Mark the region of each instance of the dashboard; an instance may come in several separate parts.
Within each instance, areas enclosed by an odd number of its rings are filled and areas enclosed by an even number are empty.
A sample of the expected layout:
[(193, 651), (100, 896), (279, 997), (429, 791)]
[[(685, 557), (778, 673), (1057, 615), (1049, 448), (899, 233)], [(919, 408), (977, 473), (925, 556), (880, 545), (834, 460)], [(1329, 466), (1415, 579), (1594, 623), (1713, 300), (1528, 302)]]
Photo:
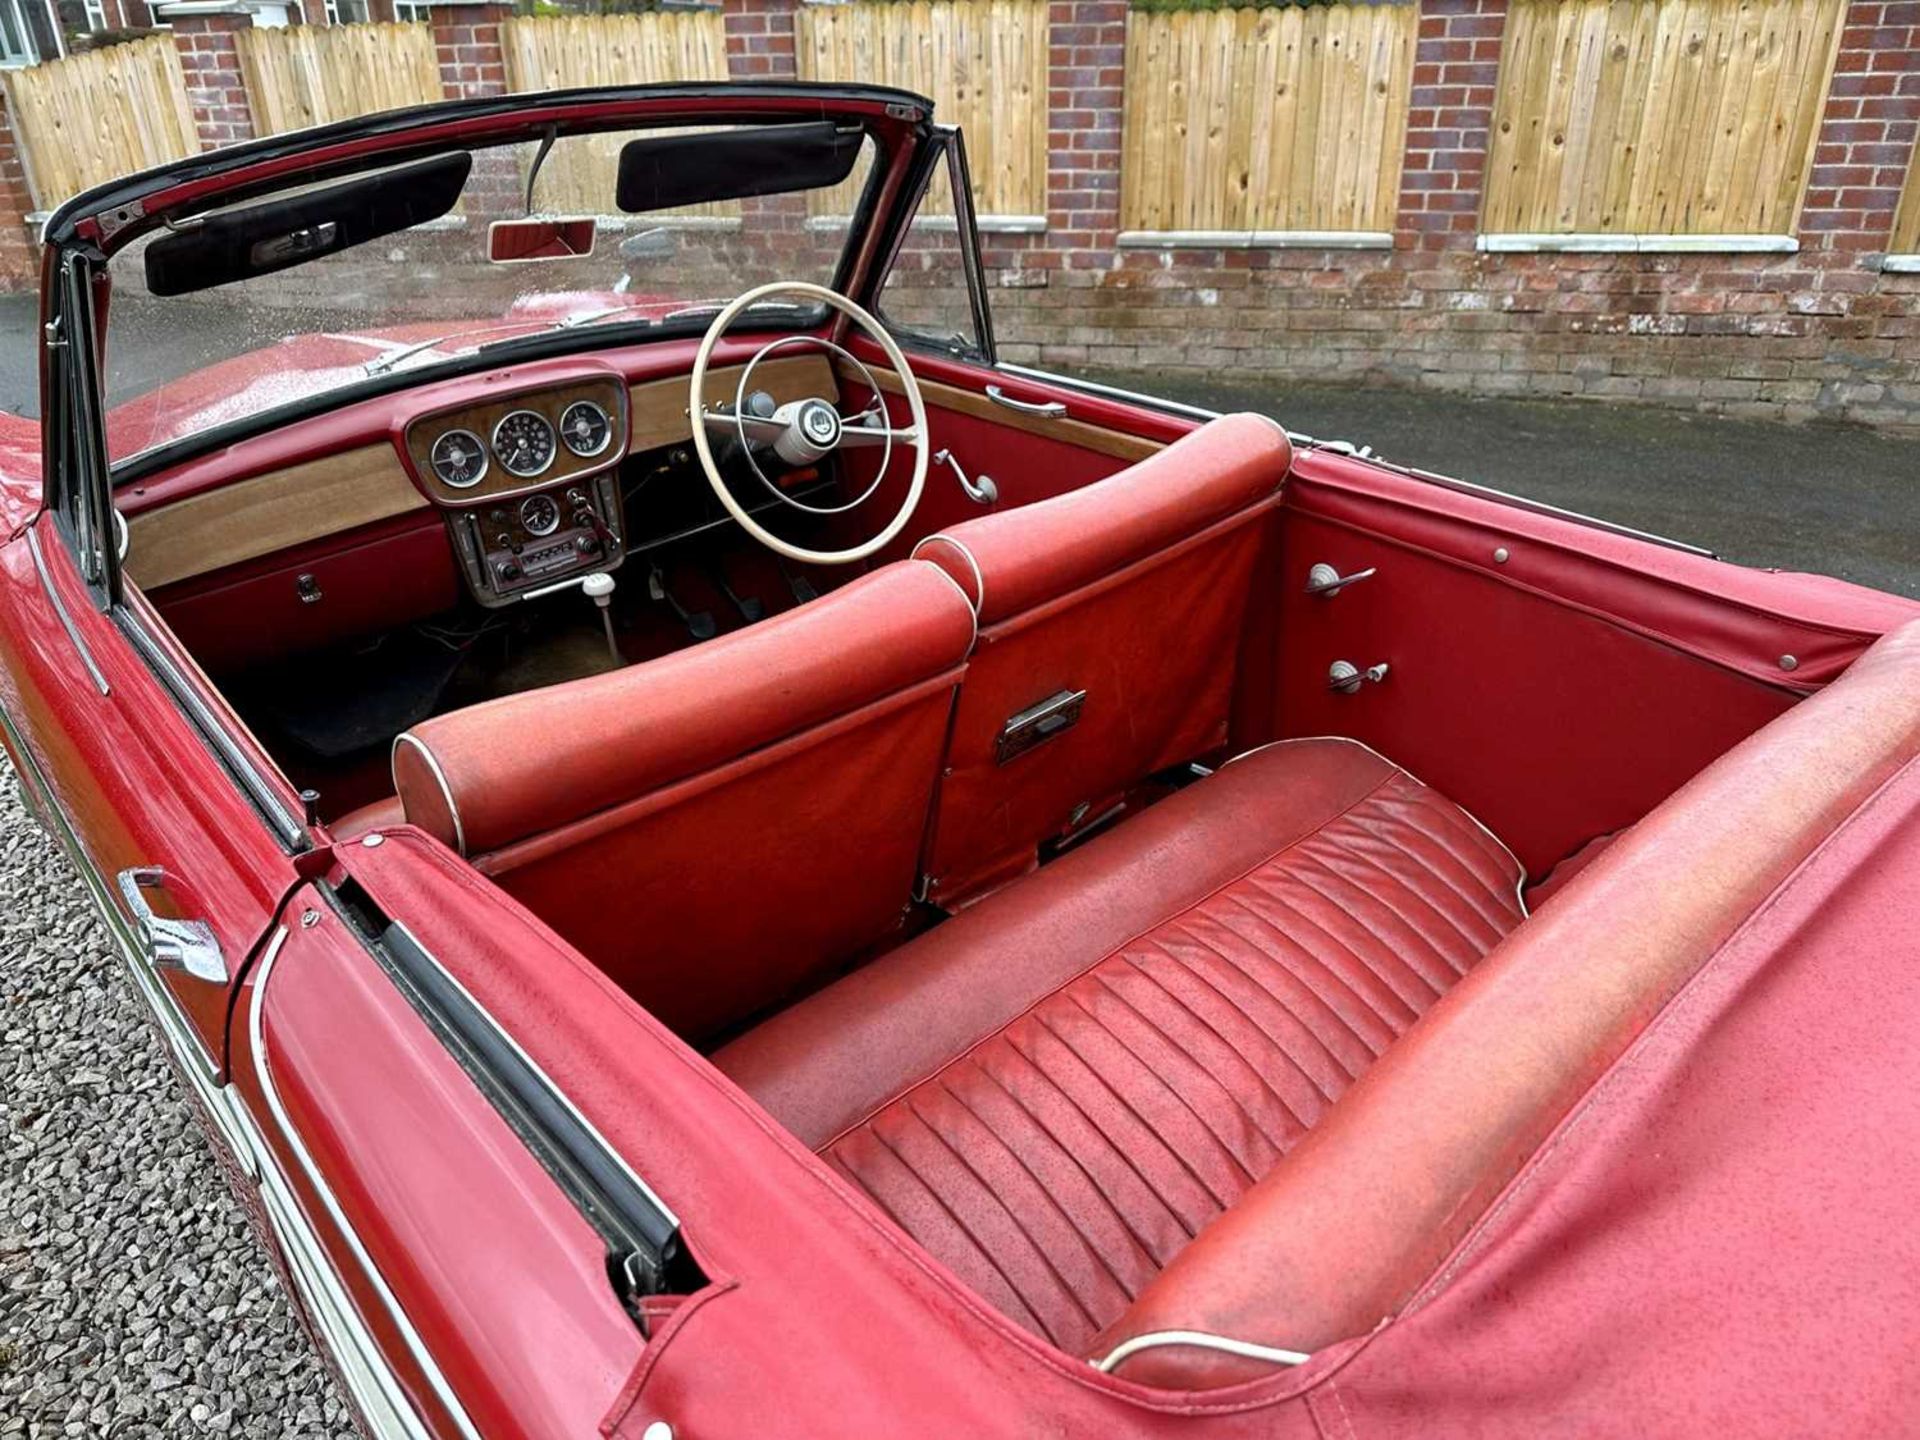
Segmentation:
[(405, 424), (401, 444), (415, 479), (444, 515), (453, 549), (471, 594), (484, 606), (500, 606), (538, 590), (617, 565), (626, 553), (618, 468), (627, 455), (630, 431), (627, 384), (615, 374), (606, 375), (490, 394), (484, 400), (422, 413)]

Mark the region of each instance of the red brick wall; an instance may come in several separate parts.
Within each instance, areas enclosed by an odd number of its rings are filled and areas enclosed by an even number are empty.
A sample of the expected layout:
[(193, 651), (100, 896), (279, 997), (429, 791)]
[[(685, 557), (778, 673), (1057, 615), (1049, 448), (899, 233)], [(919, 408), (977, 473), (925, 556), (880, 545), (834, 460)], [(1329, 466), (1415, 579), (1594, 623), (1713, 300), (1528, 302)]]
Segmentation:
[(1804, 247), (1858, 253), (1885, 249), (1920, 124), (1920, 0), (1856, 0), (1848, 8), (1800, 225)]
[(436, 4), (430, 13), (443, 91), (448, 99), (481, 98), (503, 94), (508, 90), (500, 25), (512, 12), (511, 6), (489, 0), (485, 3)]
[(1472, 248), (1478, 226), (1507, 0), (1423, 0), (1413, 69), (1397, 228), (1400, 246), (1423, 249)]
[(246, 14), (174, 16), (170, 20), (175, 44), (179, 48), (188, 88), (188, 97), (203, 149), (212, 149), (254, 138), (253, 117), (239, 62), (236, 35), (252, 23)]
[(729, 72), (732, 79), (792, 79), (796, 76), (795, 23), (797, 0), (724, 0), (723, 11)]

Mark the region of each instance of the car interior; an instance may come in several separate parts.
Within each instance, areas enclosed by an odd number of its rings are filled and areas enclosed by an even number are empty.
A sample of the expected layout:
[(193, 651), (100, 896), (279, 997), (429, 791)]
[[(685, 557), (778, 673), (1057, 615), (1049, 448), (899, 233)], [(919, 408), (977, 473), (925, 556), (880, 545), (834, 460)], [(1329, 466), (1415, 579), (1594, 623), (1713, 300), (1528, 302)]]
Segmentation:
[[(910, 479), (875, 446), (787, 453), (765, 474), (745, 419), (704, 447), (688, 401), (692, 343), (629, 344), (421, 384), (273, 430), (147, 477), (120, 492), (130, 581), (340, 846), (413, 826), (551, 927), (992, 1306), (1057, 1347), (1165, 1385), (1207, 1386), (1263, 1372), (1273, 1357), (1152, 1341), (1163, 1332), (1272, 1333), (1286, 1304), (1302, 1350), (1348, 1333), (1381, 1292), (1312, 1294), (1313, 1256), (1291, 1255), (1298, 1291), (1245, 1284), (1246, 1259), (1309, 1216), (1369, 1202), (1315, 1176), (1369, 1174), (1351, 1155), (1420, 1147), (1418, 1116), (1342, 1103), (1376, 1067), (1405, 1069), (1408, 1045), (1484, 1054), (1487, 1074), (1417, 1101), (1443, 1115), (1468, 1100), (1537, 1113), (1516, 1090), (1587, 1074), (1621, 1030), (1595, 1018), (1655, 1006), (1672, 973), (1623, 949), (1613, 991), (1581, 1009), (1592, 1025), (1546, 1056), (1512, 1031), (1520, 983), (1564, 969), (1560, 895), (1583, 870), (1644, 884), (1676, 816), (1738, 815), (1762, 761), (1839, 793), (1871, 783), (1905, 741), (1920, 633), (1892, 637), (1833, 693), (1800, 703), (1850, 666), (1872, 637), (1704, 584), (1712, 562), (1309, 441), (1256, 414), (1191, 417), (857, 334), (831, 345), (709, 336), (721, 409), (803, 438), (813, 402), (845, 426), (910, 431), (916, 383), (937, 462)], [(1757, 822), (1715, 851), (1728, 908), (1792, 847)], [(708, 459), (740, 509), (811, 550), (844, 554), (896, 510), (900, 528), (852, 564), (799, 561), (757, 540), (702, 469)]]

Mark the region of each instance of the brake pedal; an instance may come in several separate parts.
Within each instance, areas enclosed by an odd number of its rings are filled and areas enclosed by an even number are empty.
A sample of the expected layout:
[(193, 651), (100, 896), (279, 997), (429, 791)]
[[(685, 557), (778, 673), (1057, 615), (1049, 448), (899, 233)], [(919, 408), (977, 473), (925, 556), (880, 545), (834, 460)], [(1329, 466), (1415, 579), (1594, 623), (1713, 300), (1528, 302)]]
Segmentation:
[(654, 600), (667, 604), (686, 627), (694, 640), (701, 641), (713, 638), (718, 632), (717, 622), (709, 611), (689, 612), (667, 588), (661, 569), (656, 565), (649, 574), (648, 583), (649, 594)]

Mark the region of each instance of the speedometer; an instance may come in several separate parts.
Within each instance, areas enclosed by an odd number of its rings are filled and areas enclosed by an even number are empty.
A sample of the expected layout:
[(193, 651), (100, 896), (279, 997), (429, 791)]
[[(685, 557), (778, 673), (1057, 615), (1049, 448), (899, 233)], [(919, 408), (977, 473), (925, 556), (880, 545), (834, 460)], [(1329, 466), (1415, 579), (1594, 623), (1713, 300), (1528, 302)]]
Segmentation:
[(505, 469), (517, 477), (525, 478), (539, 475), (550, 467), (556, 455), (556, 437), (552, 426), (545, 417), (531, 410), (516, 410), (503, 417), (495, 427), (492, 438), (493, 452)]
[(484, 476), (488, 467), (486, 448), (477, 435), (463, 429), (452, 429), (443, 433), (434, 440), (429, 453), (429, 459), (433, 472), (444, 484), (457, 489), (465, 489), (477, 484)]
[(571, 453), (583, 458), (594, 456), (605, 450), (611, 439), (612, 429), (608, 415), (597, 403), (581, 399), (568, 406), (561, 416), (560, 427), (561, 438)]

